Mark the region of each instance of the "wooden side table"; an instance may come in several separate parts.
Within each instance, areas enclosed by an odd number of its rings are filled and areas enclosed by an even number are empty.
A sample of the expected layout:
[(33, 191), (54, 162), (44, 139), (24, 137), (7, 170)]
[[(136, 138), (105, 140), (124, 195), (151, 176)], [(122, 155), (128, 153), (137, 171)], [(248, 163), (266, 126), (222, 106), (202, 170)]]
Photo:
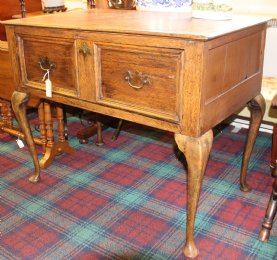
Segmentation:
[(35, 167), (34, 178), (39, 178), (40, 172), (37, 156), (26, 116), (22, 109), (31, 94), (45, 99), (45, 87), (41, 82), (42, 71), (37, 63), (41, 56), (48, 57), (51, 62), (55, 64), (57, 69), (50, 73), (54, 89), (51, 100), (57, 102), (71, 105), (94, 112), (173, 132), (177, 145), (186, 158), (188, 167), (188, 194), (186, 241), (184, 249), (185, 257), (195, 257), (199, 254), (194, 237), (194, 228), (198, 202), (205, 170), (213, 140), (212, 128), (242, 107), (248, 104), (251, 110), (251, 123), (241, 171), (241, 186), (244, 191), (251, 190), (246, 180), (247, 168), (253, 147), (264, 112), (265, 102), (260, 92), (261, 88), (264, 43), (267, 23), (267, 18), (236, 17), (229, 21), (209, 21), (197, 19), (186, 19), (183, 14), (155, 12), (140, 12), (123, 10), (97, 9), (93, 10), (54, 14), (52, 20), (44, 16), (5, 22), (12, 53), (13, 66), (18, 69), (13, 73), (18, 87), (12, 98), (20, 122), (28, 139), (28, 143)]

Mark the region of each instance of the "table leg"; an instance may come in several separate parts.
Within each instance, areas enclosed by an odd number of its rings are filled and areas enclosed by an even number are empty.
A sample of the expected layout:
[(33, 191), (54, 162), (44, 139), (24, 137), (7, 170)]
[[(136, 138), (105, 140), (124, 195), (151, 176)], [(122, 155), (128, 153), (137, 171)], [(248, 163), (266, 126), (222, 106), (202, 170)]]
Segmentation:
[(259, 234), (259, 240), (263, 242), (267, 242), (270, 236), (270, 232), (272, 228), (274, 219), (276, 215), (277, 209), (277, 174), (276, 176), (273, 185), (272, 191), (269, 202), (267, 208), (263, 224), (262, 223), (262, 228)]
[(3, 125), (4, 126), (7, 126), (8, 119), (7, 116), (8, 111), (7, 106), (7, 102), (3, 100), (2, 99), (1, 106), (1, 129)]
[(58, 128), (58, 143), (54, 145), (58, 147), (57, 148), (58, 154), (62, 154), (60, 153), (64, 152), (68, 154), (73, 154), (75, 151), (75, 149), (69, 145), (68, 139), (67, 141), (65, 137), (65, 132), (64, 115), (64, 111), (62, 105), (58, 104), (56, 106), (56, 113)]
[(40, 168), (37, 153), (32, 135), (30, 128), (29, 122), (28, 122), (26, 114), (26, 109), (27, 103), (29, 99), (29, 95), (20, 92), (14, 91), (11, 100), (13, 109), (16, 117), (18, 121), (20, 127), (24, 134), (26, 142), (29, 148), (29, 150), (31, 154), (35, 168), (35, 172), (29, 179), (30, 182), (35, 183), (39, 181), (40, 177)]
[(272, 141), (271, 156), (271, 161), (270, 166), (273, 177), (274, 175), (277, 179), (277, 123), (275, 123), (273, 127)]
[(96, 144), (97, 146), (101, 146), (104, 145), (102, 134), (102, 125), (101, 121), (97, 120), (96, 124), (97, 126), (97, 139)]
[(262, 226), (262, 228), (259, 234), (259, 240), (263, 242), (267, 242), (270, 236), (270, 232), (272, 228), (275, 216), (276, 216), (277, 210), (277, 124), (274, 124), (272, 139), (271, 163), (270, 165), (272, 176), (274, 179), (271, 196), (270, 197)]
[(58, 132), (58, 142), (54, 142), (53, 127), (52, 119), (51, 110), (50, 104), (48, 102), (44, 102), (44, 111), (46, 130), (46, 136), (47, 140), (46, 151), (44, 156), (40, 161), (40, 166), (45, 169), (46, 168), (52, 163), (56, 156), (61, 154), (63, 152), (70, 154), (73, 154), (76, 150), (68, 144), (70, 143), (66, 140), (65, 141), (64, 133), (63, 112), (62, 107), (58, 106), (57, 107), (56, 112), (57, 110)]
[(46, 135), (45, 121), (44, 114), (44, 102), (41, 102), (38, 107), (38, 118), (40, 134), (40, 137), (42, 145), (42, 153), (45, 154), (46, 150), (46, 146), (47, 142)]
[(240, 186), (241, 190), (247, 192), (251, 190), (251, 187), (247, 184), (246, 179), (247, 171), (251, 154), (254, 146), (259, 129), (262, 120), (265, 112), (265, 101), (262, 95), (260, 94), (253, 99), (248, 103), (248, 106), (250, 110), (251, 115), (250, 122), (249, 131), (248, 131), (246, 143), (244, 151), (240, 177)]
[(12, 116), (12, 112), (11, 103), (9, 102), (7, 102), (7, 127), (12, 128), (13, 128)]
[(123, 122), (123, 121), (124, 120), (120, 119), (117, 126), (115, 131), (112, 137), (112, 138), (113, 141), (117, 140), (118, 137), (122, 128)]
[(204, 173), (208, 159), (212, 144), (213, 138), (213, 134), (211, 129), (203, 135), (197, 138), (186, 136), (179, 134), (175, 134), (175, 140), (177, 144), (179, 149), (184, 153), (188, 166), (188, 185), (187, 214), (186, 237), (186, 241), (184, 249), (184, 255), (191, 258), (196, 257), (199, 253), (194, 241), (194, 226), (200, 192)]

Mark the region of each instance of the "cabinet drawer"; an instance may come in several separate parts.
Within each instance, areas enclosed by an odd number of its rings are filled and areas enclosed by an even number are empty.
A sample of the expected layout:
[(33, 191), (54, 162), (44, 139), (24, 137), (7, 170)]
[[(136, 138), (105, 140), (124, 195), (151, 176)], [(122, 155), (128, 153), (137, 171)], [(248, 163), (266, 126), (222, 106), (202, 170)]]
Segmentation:
[(179, 111), (178, 107), (180, 94), (180, 77), (182, 70), (183, 50), (176, 49), (154, 48), (146, 48), (131, 46), (122, 46), (99, 44), (97, 46), (97, 54), (99, 67), (98, 70), (98, 78), (101, 78), (97, 87), (97, 102), (123, 109), (133, 111), (142, 114), (146, 114), (151, 116), (165, 119), (171, 121), (177, 122), (179, 117)]
[(78, 87), (76, 73), (75, 43), (73, 39), (70, 39), (42, 37), (36, 38), (35, 36), (29, 37), (30, 36), (21, 35), (20, 40), (20, 46), (23, 50), (20, 59), (22, 81), (25, 87), (30, 87), (40, 89), (45, 89), (45, 85), (43, 79), (46, 72), (48, 65), (40, 62), (47, 60), (53, 65), (50, 71), (50, 79), (52, 82), (53, 93), (57, 93), (69, 96), (76, 96), (78, 92)]

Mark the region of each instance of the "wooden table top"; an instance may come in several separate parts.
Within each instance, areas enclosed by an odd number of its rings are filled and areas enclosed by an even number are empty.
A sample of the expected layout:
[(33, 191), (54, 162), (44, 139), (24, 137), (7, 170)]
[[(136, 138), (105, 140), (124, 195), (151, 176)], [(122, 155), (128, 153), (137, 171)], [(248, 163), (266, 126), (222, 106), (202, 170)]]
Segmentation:
[(90, 10), (79, 10), (62, 13), (52, 14), (50, 20), (48, 16), (38, 16), (21, 19), (11, 20), (3, 22), (3, 24), (23, 26), (32, 26), (52, 28), (60, 28), (84, 30), (100, 31), (122, 33), (141, 34), (176, 37), (206, 40), (218, 37), (235, 31), (244, 29), (255, 24), (263, 23), (269, 20), (269, 17), (243, 16), (242, 15), (234, 16), (232, 20), (219, 21), (191, 18), (182, 13), (147, 12), (132, 10), (95, 9)]

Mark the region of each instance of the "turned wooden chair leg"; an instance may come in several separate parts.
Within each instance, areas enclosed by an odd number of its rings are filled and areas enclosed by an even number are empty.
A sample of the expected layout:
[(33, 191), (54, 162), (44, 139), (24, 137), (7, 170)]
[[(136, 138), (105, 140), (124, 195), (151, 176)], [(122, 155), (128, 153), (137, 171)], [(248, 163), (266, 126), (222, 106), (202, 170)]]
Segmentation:
[(12, 128), (13, 127), (12, 114), (13, 114), (12, 111), (11, 103), (9, 102), (7, 102), (7, 126), (8, 128)]
[(188, 188), (187, 211), (187, 218), (186, 237), (186, 241), (184, 249), (184, 255), (191, 258), (196, 257), (199, 253), (194, 241), (194, 227), (198, 201), (201, 189), (203, 177), (208, 159), (212, 144), (213, 140), (213, 133), (211, 129), (203, 135), (197, 138), (190, 137), (179, 134), (175, 134), (175, 140), (177, 144), (179, 149), (184, 153), (188, 166)]
[(4, 132), (3, 131), (3, 127), (5, 126), (5, 120), (4, 122), (5, 118), (5, 104), (3, 100), (0, 100), (0, 133)]
[[(268, 241), (272, 227), (274, 219), (276, 215), (277, 207), (277, 123), (275, 123), (273, 129), (272, 139), (271, 160), (270, 166), (272, 174), (274, 181), (272, 191), (270, 198), (265, 215), (264, 221), (262, 225), (262, 228), (259, 234), (259, 240), (263, 242), (264, 242)], [(277, 97), (277, 93), (276, 95), (272, 101), (272, 105), (275, 109), (276, 107)]]
[(52, 148), (54, 144), (53, 126), (51, 110), (51, 108), (50, 104), (48, 102), (44, 102), (44, 110), (45, 126), (46, 130), (47, 148)]
[(51, 107), (49, 103), (47, 102), (43, 102), (44, 112), (45, 127), (46, 133), (46, 145), (44, 157), (42, 158), (40, 162), (40, 166), (43, 168), (46, 168), (52, 163), (53, 159), (51, 155), (52, 155), (52, 151), (54, 144), (53, 127), (51, 111)]
[(45, 122), (44, 113), (44, 102), (41, 102), (38, 107), (38, 118), (39, 126), (40, 136), (42, 148), (42, 153), (45, 154), (46, 152), (46, 143), (47, 145), (46, 132)]
[(56, 108), (56, 115), (58, 126), (58, 141), (62, 143), (65, 142), (65, 132), (64, 117), (64, 113), (63, 109), (61, 105), (57, 105)]
[(269, 202), (267, 208), (263, 224), (262, 223), (262, 228), (259, 234), (259, 240), (263, 242), (267, 242), (270, 236), (270, 232), (272, 228), (273, 222), (276, 215), (277, 207), (277, 169), (276, 171), (276, 176), (273, 185), (273, 187)]
[(98, 119), (96, 123), (97, 127), (97, 139), (96, 144), (97, 146), (101, 146), (104, 145), (102, 134), (102, 121), (101, 123)]
[(63, 152), (70, 154), (74, 153), (75, 149), (69, 145), (69, 143), (65, 138), (65, 131), (63, 113), (63, 108), (59, 105), (57, 105), (56, 110), (56, 114), (58, 126), (58, 141), (54, 143), (53, 126), (52, 120), (51, 109), (50, 105), (48, 102), (44, 102), (44, 111), (46, 130), (46, 140), (47, 138), (46, 152), (44, 156), (40, 161), (40, 165), (42, 168), (46, 168), (52, 163), (56, 156), (60, 155)]
[(12, 96), (11, 103), (12, 101), (12, 106), (20, 127), (24, 133), (25, 139), (32, 157), (35, 168), (35, 172), (29, 179), (29, 181), (35, 183), (39, 181), (40, 177), (40, 168), (38, 160), (37, 153), (32, 135), (30, 128), (29, 122), (28, 122), (26, 114), (26, 108), (29, 97), (30, 96), (25, 93), (23, 93), (15, 91)]
[(75, 149), (69, 145), (69, 143), (66, 137), (65, 130), (64, 111), (64, 109), (62, 105), (61, 104), (57, 104), (56, 107), (56, 113), (58, 128), (58, 141), (56, 145), (55, 143), (56, 148), (57, 152), (56, 150), (57, 155), (62, 154), (60, 153), (64, 152), (68, 154), (73, 154), (75, 151)]
[(273, 176), (277, 176), (277, 123), (275, 123), (273, 128), (272, 141), (271, 158), (271, 162), (270, 166), (271, 170)]
[(8, 122), (7, 113), (8, 113), (7, 109), (7, 105), (6, 101), (2, 101), (1, 111), (2, 117), (2, 121), (1, 119), (2, 123), (2, 126), (7, 126), (7, 120)]
[(240, 178), (240, 186), (241, 190), (247, 192), (251, 190), (251, 187), (247, 184), (246, 177), (251, 154), (254, 146), (261, 122), (263, 118), (265, 111), (265, 101), (262, 95), (260, 94), (250, 101), (248, 105), (251, 113), (250, 124), (243, 156), (241, 171)]
[(0, 101), (0, 135), (2, 132), (2, 107), (3, 109), (2, 105), (1, 98)]

